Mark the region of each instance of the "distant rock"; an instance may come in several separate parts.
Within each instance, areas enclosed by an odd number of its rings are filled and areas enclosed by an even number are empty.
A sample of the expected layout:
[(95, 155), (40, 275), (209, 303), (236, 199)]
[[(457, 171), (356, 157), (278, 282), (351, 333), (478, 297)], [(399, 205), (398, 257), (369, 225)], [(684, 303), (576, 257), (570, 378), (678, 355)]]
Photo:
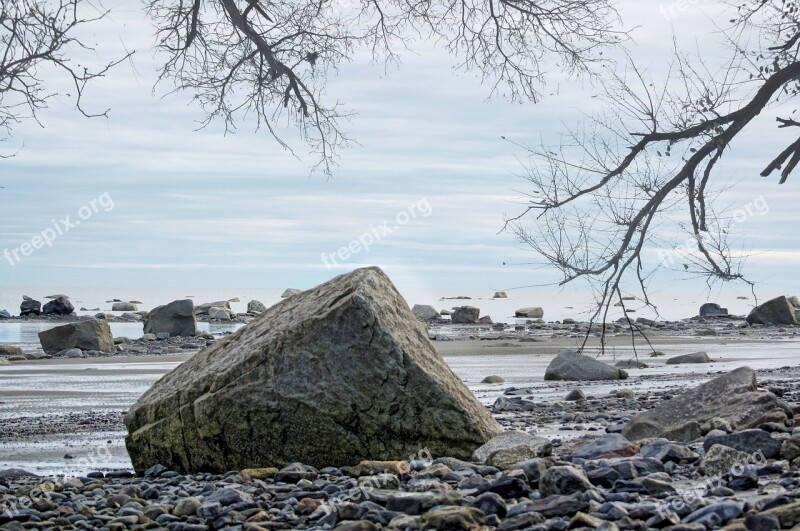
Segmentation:
[(12, 318), (11, 314), (6, 310), (5, 309), (1, 311), (0, 312), (0, 319), (8, 319)]
[(113, 338), (109, 325), (105, 320), (91, 319), (56, 327), (39, 333), (40, 342), (45, 353), (53, 355), (63, 350), (74, 348), (85, 350), (97, 350), (103, 352), (112, 352), (114, 348)]
[(484, 378), (481, 383), (488, 384), (501, 384), (505, 382), (504, 378), (501, 377), (496, 375), (491, 375)]
[(494, 324), (492, 318), (489, 316), (482, 316), (478, 321), (479, 324), (489, 325)]
[(214, 319), (224, 321), (231, 321), (231, 314), (230, 310), (220, 307), (210, 307), (207, 312), (209, 319)]
[(133, 312), (138, 311), (138, 307), (134, 304), (129, 302), (120, 302), (112, 304), (112, 311), (119, 312)]
[(649, 368), (648, 364), (638, 360), (634, 359), (628, 359), (626, 360), (621, 360), (615, 363), (614, 367), (621, 368), (626, 368), (628, 369), (633, 368), (638, 369)]
[(703, 351), (699, 351), (670, 358), (666, 360), (666, 365), (685, 364), (699, 364), (710, 363), (711, 361), (707, 353)]
[(462, 306), (454, 309), (454, 310), (451, 316), (451, 322), (455, 324), (477, 324), (479, 320), (480, 312), (479, 308), (471, 306)]
[(539, 319), (544, 317), (544, 310), (540, 307), (527, 307), (515, 310), (515, 316), (517, 317)]
[(232, 303), (239, 303), (240, 301), (241, 300), (237, 297), (235, 297), (227, 300), (229, 301), (227, 302)]
[(493, 298), (504, 298), (502, 299), (508, 298), (508, 296), (506, 292), (504, 291), (497, 291), (493, 296)]
[(632, 419), (621, 433), (631, 441), (661, 437), (674, 441), (691, 441), (702, 436), (701, 426), (712, 419), (720, 418), (730, 423), (734, 429), (741, 430), (755, 427), (765, 420), (783, 412), (784, 419), (788, 410), (791, 415), (791, 409), (770, 392), (757, 390), (756, 375), (750, 367), (741, 367), (685, 392), (668, 401), (662, 403)]
[(441, 318), (440, 314), (434, 307), (429, 305), (425, 305), (415, 304), (412, 308), (413, 315), (419, 319), (426, 320), (436, 320)]
[(728, 316), (728, 309), (720, 307), (718, 303), (709, 303), (702, 304), (699, 310), (699, 316), (703, 317), (708, 316), (714, 317), (715, 316)]
[(247, 313), (254, 313), (259, 314), (263, 312), (267, 309), (265, 305), (261, 302), (257, 300), (251, 300), (248, 304), (247, 309)]
[(61, 298), (69, 300), (70, 298), (69, 296), (62, 294), (58, 294), (54, 295), (49, 295), (44, 297), (44, 298), (49, 299), (53, 299), (53, 300)]
[(784, 295), (770, 300), (754, 308), (747, 317), (747, 324), (782, 325), (791, 325), (796, 324), (797, 320), (796, 313), (794, 307)]
[(629, 375), (623, 370), (611, 366), (594, 358), (584, 355), (572, 350), (565, 350), (560, 353), (551, 361), (546, 370), (544, 377), (545, 381), (554, 380), (592, 381), (603, 380), (615, 380), (626, 379)]
[(217, 301), (215, 302), (205, 303), (198, 305), (194, 306), (194, 312), (196, 316), (203, 316), (208, 315), (210, 310), (213, 308), (221, 308), (226, 310), (230, 314), (234, 314), (228, 301)]
[(281, 298), (287, 298), (297, 294), (302, 293), (303, 290), (291, 288), (290, 288), (288, 289), (287, 289), (282, 293)]
[(21, 348), (13, 345), (4, 344), (0, 344), (0, 356), (5, 357), (18, 356), (22, 356), (23, 352)]
[(153, 309), (149, 312), (144, 325), (144, 333), (156, 335), (160, 333), (168, 333), (170, 337), (183, 336), (196, 336), (197, 330), (195, 315), (193, 309), (193, 302), (190, 298), (184, 300), (174, 301), (166, 305), (160, 306)]
[(452, 315), (453, 312), (450, 310), (446, 309), (442, 309), (439, 313), (443, 316), (448, 316)]
[(314, 467), (355, 465), (364, 460), (402, 460), (424, 448), (433, 455), (447, 455), (463, 459), (502, 430), (490, 413), (452, 371), (430, 343), (424, 326), (414, 317), (402, 296), (379, 268), (365, 268), (334, 278), (325, 284), (286, 299), (269, 308), (260, 318), (198, 353), (159, 380), (130, 409), (124, 419), (129, 434), (125, 442), (135, 469), (141, 473), (158, 462), (181, 473), (204, 471), (222, 473), (226, 471), (279, 466), (299, 461)]
[(24, 299), (20, 306), (20, 316), (37, 315), (41, 315), (41, 302), (28, 298), (30, 299)]
[(45, 315), (69, 315), (74, 312), (74, 308), (69, 299), (64, 296), (60, 296), (43, 305), (42, 312)]

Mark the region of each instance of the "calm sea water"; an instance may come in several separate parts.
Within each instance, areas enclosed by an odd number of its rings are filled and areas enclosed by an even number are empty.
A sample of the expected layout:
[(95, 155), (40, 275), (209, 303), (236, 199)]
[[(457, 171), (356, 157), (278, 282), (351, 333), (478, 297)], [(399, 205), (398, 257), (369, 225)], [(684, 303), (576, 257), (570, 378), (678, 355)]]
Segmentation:
[[(190, 298), (197, 304), (235, 299), (230, 305), (236, 312), (245, 312), (249, 300), (258, 300), (268, 306), (278, 302), (284, 289), (208, 289), (102, 288), (0, 288), (0, 309), (5, 309), (16, 315), (25, 294), (46, 304), (48, 295), (65, 294), (69, 296), (76, 309), (85, 308), (90, 311), (78, 311), (79, 314), (90, 315), (97, 313), (95, 309), (112, 314), (110, 300), (140, 301), (139, 310), (147, 310), (174, 300)], [(493, 292), (469, 291), (454, 293), (436, 293), (428, 291), (411, 291), (402, 293), (409, 304), (429, 304), (438, 309), (448, 309), (466, 304), (479, 307), (482, 315), (490, 315), (495, 322), (514, 322), (514, 311), (520, 307), (541, 306), (545, 311), (545, 320), (554, 321), (568, 317), (587, 321), (593, 308), (591, 293), (577, 291), (555, 291), (528, 289), (508, 291), (508, 299), (493, 299)], [(696, 315), (700, 305), (711, 299), (729, 308), (731, 313), (746, 314), (752, 306), (752, 299), (738, 299), (746, 294), (733, 292), (711, 295), (700, 293), (653, 292), (652, 297), (659, 307), (660, 319), (675, 320)], [(50, 323), (4, 323), (0, 320), (0, 343), (38, 343), (37, 333), (54, 325)], [(112, 327), (114, 335), (135, 338), (142, 336), (142, 323), (113, 323)], [(638, 311), (631, 315), (653, 318), (658, 316), (637, 301), (628, 301), (625, 306)], [(236, 330), (235, 326), (201, 324), (201, 329), (219, 332)], [(622, 317), (622, 308), (614, 308), (608, 317), (612, 320)], [(467, 296), (471, 299), (453, 299), (458, 296)]]

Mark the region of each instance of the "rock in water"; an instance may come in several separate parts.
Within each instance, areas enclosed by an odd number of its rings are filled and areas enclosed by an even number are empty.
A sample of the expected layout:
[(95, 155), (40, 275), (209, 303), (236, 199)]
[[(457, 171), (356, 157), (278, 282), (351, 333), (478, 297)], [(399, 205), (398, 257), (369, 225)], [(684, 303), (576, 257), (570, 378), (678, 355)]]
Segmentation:
[(119, 312), (131, 312), (138, 311), (138, 307), (134, 304), (130, 302), (120, 302), (112, 304), (112, 311)]
[(58, 297), (45, 304), (41, 311), (46, 315), (71, 315), (75, 309), (69, 299), (63, 296), (58, 296)]
[(170, 337), (183, 336), (195, 336), (197, 332), (193, 301), (189, 299), (170, 302), (172, 303), (157, 307), (150, 311), (144, 325), (144, 334), (150, 334), (169, 333)]
[(39, 333), (40, 342), (45, 353), (53, 355), (64, 350), (75, 348), (83, 350), (93, 350), (103, 352), (112, 352), (114, 348), (113, 337), (108, 322), (96, 319), (91, 319), (56, 327)]
[(765, 302), (753, 309), (747, 317), (748, 324), (780, 325), (784, 324), (789, 325), (796, 324), (796, 316), (794, 308), (785, 295)]
[(451, 316), (451, 322), (455, 324), (478, 324), (480, 312), (479, 308), (471, 306), (460, 306), (462, 307), (455, 308)]
[(222, 471), (278, 466), (298, 461), (317, 467), (354, 465), (363, 460), (405, 459), (425, 447), (430, 453), (468, 459), (474, 450), (502, 430), (490, 414), (449, 368), (430, 343), (424, 326), (414, 317), (401, 295), (379, 268), (365, 268), (335, 278), (322, 285), (281, 301), (236, 333), (203, 350), (158, 381), (126, 414), (127, 448), (137, 472), (159, 463), (177, 471)]
[(441, 317), (438, 311), (434, 307), (429, 305), (425, 305), (415, 304), (412, 309), (412, 313), (418, 318), (424, 320), (437, 320)]
[(544, 312), (541, 307), (527, 307), (515, 310), (515, 316), (525, 318), (532, 318), (536, 319), (543, 318)]
[(666, 362), (666, 364), (695, 364), (710, 363), (711, 361), (707, 353), (703, 351), (698, 351), (700, 352), (696, 352), (669, 358)]
[(740, 430), (756, 427), (766, 416), (776, 412), (786, 412), (787, 407), (771, 392), (757, 390), (755, 371), (748, 367), (741, 367), (685, 392), (632, 419), (623, 429), (622, 434), (631, 441), (660, 437), (676, 441), (690, 441), (702, 435), (700, 426), (714, 418), (720, 418), (730, 423), (734, 429)]
[(699, 316), (728, 316), (728, 309), (720, 307), (720, 305), (716, 303), (708, 303), (704, 303), (704, 304), (700, 306), (699, 311)]
[(548, 364), (544, 377), (545, 380), (573, 380), (577, 381), (612, 380), (626, 379), (628, 375), (626, 371), (613, 367), (594, 358), (584, 355), (572, 350), (564, 350)]

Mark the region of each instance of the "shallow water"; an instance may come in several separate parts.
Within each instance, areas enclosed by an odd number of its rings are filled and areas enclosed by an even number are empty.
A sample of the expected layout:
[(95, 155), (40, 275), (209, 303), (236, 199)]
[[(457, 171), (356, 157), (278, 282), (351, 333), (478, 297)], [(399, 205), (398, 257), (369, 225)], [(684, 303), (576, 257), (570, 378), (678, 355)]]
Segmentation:
[[(677, 384), (696, 385), (717, 375), (745, 365), (758, 369), (778, 368), (797, 364), (800, 359), (800, 341), (783, 340), (767, 342), (739, 342), (728, 344), (689, 343), (679, 346), (682, 352), (706, 350), (714, 362), (708, 365), (665, 365), (665, 358), (640, 357), (651, 366), (646, 369), (629, 369), (630, 379), (617, 382), (584, 383), (572, 382), (544, 382), (543, 374), (553, 354), (524, 353), (481, 355), (447, 355), (444, 359), (484, 404), (491, 404), (509, 386), (531, 388), (536, 401), (560, 401), (569, 390), (579, 387), (588, 395), (604, 395), (617, 389), (652, 390), (671, 388)], [(128, 359), (124, 361), (29, 364), (0, 367), (0, 427), (3, 420), (26, 416), (56, 417), (71, 412), (124, 411), (161, 376), (179, 364), (175, 362), (138, 362)], [(0, 442), (0, 468), (20, 467), (42, 474), (80, 474), (99, 469), (129, 469), (131, 464), (124, 447), (124, 432), (98, 432), (72, 436), (46, 437), (34, 442)], [(607, 362), (633, 357), (632, 349), (617, 347), (613, 353), (600, 358)], [(582, 436), (584, 432), (559, 432), (542, 430), (541, 435), (566, 439)], [(504, 385), (487, 385), (479, 382), (489, 374), (498, 374), (507, 380)], [(65, 453), (73, 455), (76, 459), (64, 460)], [(664, 350), (675, 352), (673, 346)]]
[[(33, 321), (35, 322), (0, 322), (0, 343), (10, 343), (29, 348), (39, 344), (38, 333), (67, 323), (61, 322)], [(112, 333), (116, 337), (124, 336), (133, 339), (140, 339), (143, 334), (143, 322), (113, 322), (109, 323)], [(237, 331), (243, 325), (239, 323), (224, 324), (200, 322), (196, 324), (200, 331), (218, 334)]]

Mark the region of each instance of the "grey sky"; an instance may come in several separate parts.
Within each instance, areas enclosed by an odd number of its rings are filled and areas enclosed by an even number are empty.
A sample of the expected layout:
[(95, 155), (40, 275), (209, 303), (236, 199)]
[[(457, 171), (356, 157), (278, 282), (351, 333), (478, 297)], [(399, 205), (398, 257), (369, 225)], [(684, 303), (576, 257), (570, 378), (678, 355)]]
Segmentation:
[[(4, 248), (16, 248), (67, 215), (75, 219), (80, 208), (105, 193), (113, 199), (114, 209), (96, 213), (46, 247), (13, 266), (0, 262), (0, 285), (281, 287), (310, 285), (357, 265), (383, 265), (400, 286), (428, 289), (483, 289), (543, 284), (558, 280), (557, 273), (539, 268), (537, 258), (501, 231), (504, 215), (518, 214), (522, 149), (501, 140), (501, 134), (520, 143), (554, 140), (593, 106), (591, 85), (563, 78), (555, 69), (545, 93), (551, 95), (540, 105), (487, 101), (488, 89), (473, 75), (452, 72), (453, 59), (422, 42), (387, 72), (359, 58), (330, 80), (328, 94), (358, 113), (346, 129), (360, 143), (344, 151), (332, 179), (310, 174), (311, 157), (293, 158), (266, 135), (244, 125), (235, 135), (223, 136), (218, 124), (194, 133), (199, 115), (186, 94), (165, 95), (167, 84), (153, 92), (152, 29), (132, 4), (121, 3), (97, 29), (96, 38), (111, 56), (122, 51), (121, 43), (137, 50), (133, 65), (122, 64), (91, 90), (88, 104), (95, 109), (112, 108), (109, 119), (84, 119), (73, 111), (70, 100), (56, 101), (41, 117), (43, 128), (30, 121), (17, 129), (6, 150), (25, 143), (17, 157), (0, 161), (2, 180), (0, 219)], [(770, 213), (751, 217), (740, 227), (748, 247), (759, 253), (750, 260), (749, 272), (769, 290), (792, 291), (799, 286), (792, 273), (800, 260), (795, 232), (771, 230), (795, 220), (792, 181), (783, 186), (756, 176), (768, 154), (784, 143), (768, 120), (750, 137), (741, 139), (728, 163), (731, 181), (743, 182), (725, 198), (733, 208), (764, 195)], [(701, 13), (713, 9), (712, 2), (688, 2), (688, 11), (650, 1), (622, 3), (621, 10), (627, 26), (636, 26), (634, 56), (657, 71), (669, 56), (673, 26), (680, 42), (706, 44), (708, 25)], [(410, 219), (371, 247), (329, 269), (321, 259), (388, 220), (395, 226), (398, 214), (423, 201), (430, 206), (430, 214)], [(662, 277), (667, 286), (687, 288), (678, 275), (666, 271)], [(292, 141), (299, 155), (305, 155), (306, 146)], [(676, 14), (671, 22), (664, 19), (663, 12)]]

